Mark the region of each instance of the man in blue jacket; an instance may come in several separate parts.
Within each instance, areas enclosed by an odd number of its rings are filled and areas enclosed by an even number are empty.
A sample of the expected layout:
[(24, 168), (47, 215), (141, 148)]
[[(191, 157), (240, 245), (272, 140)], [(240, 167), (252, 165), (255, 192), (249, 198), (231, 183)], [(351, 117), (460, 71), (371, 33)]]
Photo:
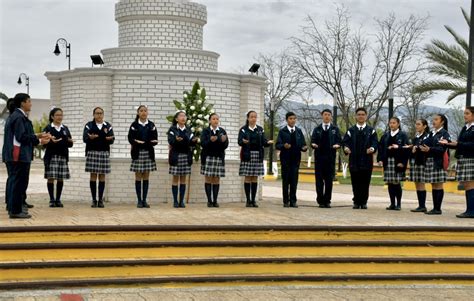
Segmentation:
[(9, 118), (5, 128), (4, 142), (2, 154), (3, 161), (7, 164), (7, 168), (9, 172), (8, 185), (8, 209), (10, 218), (30, 218), (31, 216), (24, 210), (22, 205), (27, 188), (31, 162), (33, 159), (33, 154), (34, 146), (40, 144), (47, 144), (51, 138), (50, 134), (35, 134), (33, 128), (32, 122), (28, 119), (28, 114), (31, 110), (32, 103), (28, 94), (20, 93), (14, 96), (13, 102), (16, 108)]
[(277, 140), (276, 149), (280, 151), (280, 157), (282, 180), (283, 199), (284, 207), (290, 207), (297, 208), (297, 199), (296, 195), (300, 161), (301, 163), (301, 152), (306, 152), (307, 150), (306, 142), (303, 134), (300, 128), (295, 126), (297, 118), (294, 112), (288, 112), (286, 115), (287, 126), (280, 129)]

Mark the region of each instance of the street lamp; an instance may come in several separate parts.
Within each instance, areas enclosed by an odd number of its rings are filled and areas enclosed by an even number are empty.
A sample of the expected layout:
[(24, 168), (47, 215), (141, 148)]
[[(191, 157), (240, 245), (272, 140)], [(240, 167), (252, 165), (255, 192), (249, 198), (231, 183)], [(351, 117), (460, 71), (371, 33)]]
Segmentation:
[[(270, 98), (270, 120), (269, 124), (270, 130), (269, 128), (270, 134), (270, 140), (273, 140), (274, 134), (274, 102), (275, 102), (274, 98)], [(268, 173), (269, 175), (273, 175), (273, 160), (274, 150), (273, 145), (270, 145), (269, 150), (269, 156)]]
[(27, 94), (29, 94), (29, 77), (28, 75), (24, 73), (20, 73), (18, 79), (17, 83), (19, 84), (17, 85), (21, 85), (22, 83), (22, 77), (23, 77), (25, 81), (25, 85), (27, 89)]
[(59, 48), (59, 45), (64, 46), (66, 50), (66, 57), (68, 60), (68, 70), (72, 69), (71, 68), (71, 44), (67, 42), (64, 38), (59, 38), (56, 43), (55, 48), (53, 52), (56, 56), (58, 56), (62, 53), (61, 52)]
[[(334, 90), (333, 101), (333, 124), (336, 128), (337, 127), (338, 111), (338, 94), (337, 89)], [(338, 166), (337, 171), (339, 171), (339, 173), (342, 169), (342, 165), (340, 151), (337, 151), (338, 157)], [(334, 174), (334, 180), (336, 180), (337, 179), (336, 174), (335, 172)]]
[(389, 120), (393, 117), (394, 111), (393, 113), (394, 109), (393, 107), (394, 105), (393, 85), (393, 81), (390, 81), (388, 84), (388, 99), (389, 103), (388, 114)]

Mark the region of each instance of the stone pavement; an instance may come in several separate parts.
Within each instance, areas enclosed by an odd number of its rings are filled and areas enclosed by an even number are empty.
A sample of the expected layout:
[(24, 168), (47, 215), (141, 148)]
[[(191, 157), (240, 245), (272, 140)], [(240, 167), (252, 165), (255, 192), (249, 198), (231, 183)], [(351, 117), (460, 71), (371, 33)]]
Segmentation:
[[(42, 166), (35, 165), (32, 171), (27, 199), (36, 206), (30, 212), (34, 218), (26, 220), (9, 220), (5, 210), (0, 212), (0, 226), (80, 225), (192, 225), (341, 225), (386, 226), (394, 225), (403, 226), (474, 226), (474, 219), (457, 219), (455, 214), (465, 211), (465, 201), (464, 196), (446, 193), (442, 216), (429, 216), (422, 214), (410, 213), (409, 209), (416, 207), (416, 193), (412, 191), (405, 191), (402, 203), (402, 211), (385, 211), (389, 198), (385, 188), (378, 186), (371, 187), (371, 196), (368, 210), (352, 210), (352, 194), (350, 185), (334, 185), (333, 209), (324, 209), (318, 208), (315, 201), (315, 190), (313, 184), (300, 184), (298, 192), (299, 208), (282, 208), (280, 182), (272, 181), (266, 181), (263, 186), (263, 199), (260, 203), (260, 208), (245, 208), (243, 203), (231, 203), (221, 200), (221, 208), (207, 208), (205, 202), (191, 203), (184, 209), (173, 209), (170, 203), (163, 203), (155, 196), (150, 196), (151, 209), (137, 209), (134, 203), (118, 203), (108, 202), (105, 209), (91, 208), (88, 203), (80, 202), (66, 202), (64, 208), (49, 208), (45, 181), (42, 177)], [(0, 171), (0, 200), (4, 198), (4, 183), (7, 174)], [(430, 196), (428, 196), (428, 206), (430, 207)]]
[(159, 301), (168, 300), (184, 301), (191, 300), (204, 300), (208, 301), (217, 300), (247, 301), (288, 300), (322, 300), (326, 301), (339, 300), (372, 300), (376, 301), (395, 300), (405, 300), (409, 301), (422, 300), (430, 301), (443, 300), (472, 300), (474, 296), (474, 287), (459, 285), (394, 285), (390, 286), (382, 285), (365, 285), (361, 286), (351, 285), (343, 286), (337, 285), (325, 285), (317, 286), (311, 285), (293, 286), (272, 286), (258, 287), (246, 286), (212, 287), (174, 288), (130, 288), (112, 289), (108, 288), (92, 289), (26, 291), (0, 292), (0, 301), (33, 301), (78, 300), (76, 299), (67, 299), (68, 296), (60, 294), (79, 294), (86, 301), (101, 300), (119, 301), (132, 300), (155, 300)]

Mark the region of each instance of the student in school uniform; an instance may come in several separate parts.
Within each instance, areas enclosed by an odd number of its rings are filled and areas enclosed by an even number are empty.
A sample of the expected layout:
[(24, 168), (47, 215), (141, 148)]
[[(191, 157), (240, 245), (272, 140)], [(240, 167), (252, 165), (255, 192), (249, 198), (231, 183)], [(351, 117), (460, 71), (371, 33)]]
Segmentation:
[[(179, 111), (174, 115), (172, 126), (168, 129), (169, 156), (169, 174), (173, 175), (172, 186), (172, 193), (174, 202), (173, 205), (176, 208), (185, 208), (184, 200), (186, 188), (186, 177), (191, 174), (191, 167), (193, 163), (193, 150), (199, 138), (195, 137), (191, 130), (186, 125), (187, 117), (185, 111)], [(179, 186), (179, 203), (178, 200), (178, 184)]]
[(239, 170), (239, 175), (245, 177), (244, 182), (244, 188), (246, 196), (246, 207), (252, 207), (257, 208), (256, 196), (258, 187), (258, 177), (264, 175), (264, 168), (263, 164), (264, 152), (264, 147), (270, 146), (274, 142), (271, 140), (267, 140), (264, 134), (264, 130), (261, 126), (257, 125), (257, 113), (254, 111), (249, 111), (246, 115), (247, 119), (245, 125), (239, 129), (238, 143), (241, 148), (240, 156), (241, 160)]
[(474, 106), (468, 106), (464, 111), (464, 116), (465, 124), (460, 133), (457, 141), (450, 142), (445, 139), (440, 140), (440, 143), (456, 149), (457, 166), (456, 169), (456, 180), (460, 182), (464, 186), (466, 201), (466, 211), (456, 215), (459, 218), (474, 218)]
[(217, 201), (220, 185), (220, 178), (225, 176), (225, 151), (229, 144), (228, 136), (224, 128), (220, 127), (220, 119), (218, 114), (212, 113), (209, 117), (209, 127), (203, 130), (200, 141), (202, 149), (201, 156), (201, 169), (200, 173), (205, 176), (205, 190), (208, 202), (207, 207), (220, 207)]
[[(110, 145), (114, 143), (115, 138), (112, 126), (109, 122), (104, 121), (104, 111), (100, 106), (93, 109), (93, 120), (86, 124), (83, 131), (83, 140), (86, 145), (86, 166), (85, 171), (90, 173), (90, 189), (92, 197), (91, 208), (104, 208), (104, 202), (103, 197), (105, 189), (105, 176), (111, 172), (110, 155)], [(98, 187), (98, 200), (97, 197), (97, 179), (99, 180)]]
[(408, 142), (409, 142), (407, 134), (400, 129), (400, 119), (396, 117), (392, 117), (389, 121), (389, 131), (385, 132), (381, 138), (379, 143), (377, 160), (384, 170), (384, 181), (388, 185), (388, 189), (390, 200), (390, 205), (385, 209), (390, 210), (401, 210), (402, 189), (401, 184), (406, 178), (405, 174), (408, 161)]
[(331, 124), (332, 120), (332, 112), (328, 109), (326, 109), (321, 112), (323, 122), (313, 130), (311, 140), (311, 145), (314, 150), (315, 166), (316, 191), (317, 195), (316, 200), (320, 208), (331, 208), (331, 202), (334, 176), (335, 174), (335, 166), (337, 151), (340, 148), (342, 140), (339, 128), (335, 125)]
[(296, 114), (292, 112), (288, 112), (286, 115), (286, 119), (287, 125), (280, 129), (277, 139), (276, 145), (276, 149), (280, 151), (280, 157), (282, 180), (283, 202), (283, 207), (288, 207), (297, 208), (297, 196), (296, 196), (299, 172), (299, 168), (301, 160), (301, 152), (306, 152), (308, 148), (306, 144), (305, 138), (301, 129), (296, 126), (297, 119)]
[[(53, 108), (49, 114), (49, 123), (42, 131), (51, 135), (51, 139), (49, 143), (45, 145), (44, 165), (45, 167), (44, 178), (47, 179), (47, 187), (50, 199), (49, 207), (64, 207), (61, 201), (61, 197), (64, 181), (70, 178), (68, 163), (69, 157), (69, 150), (73, 145), (71, 134), (67, 126), (62, 123), (63, 119), (63, 111), (59, 108)], [(54, 183), (56, 180), (56, 193), (55, 195)]]
[(149, 178), (150, 172), (157, 170), (155, 159), (155, 153), (154, 146), (156, 146), (158, 142), (158, 136), (156, 127), (154, 123), (148, 119), (148, 108), (144, 105), (140, 105), (137, 109), (137, 114), (135, 120), (130, 126), (128, 134), (128, 140), (131, 145), (131, 154), (132, 160), (130, 170), (135, 173), (135, 187), (137, 198), (137, 208), (151, 208), (147, 201), (147, 198), (149, 186)]
[(441, 215), (442, 213), (441, 207), (444, 196), (443, 184), (447, 181), (447, 173), (445, 169), (449, 156), (446, 144), (441, 144), (440, 141), (445, 140), (450, 142), (450, 136), (448, 132), (448, 121), (445, 115), (441, 114), (438, 114), (433, 117), (432, 126), (432, 130), (429, 135), (424, 144), (420, 146), (421, 151), (425, 153), (427, 158), (425, 165), (425, 183), (430, 183), (432, 187), (433, 209), (429, 211), (425, 212), (425, 214), (432, 215)]
[(349, 156), (349, 168), (351, 176), (352, 189), (354, 194), (353, 203), (354, 201), (353, 209), (367, 209), (367, 203), (369, 196), (369, 188), (372, 174), (374, 154), (377, 150), (378, 144), (377, 134), (374, 128), (367, 125), (367, 112), (365, 108), (358, 108), (356, 111), (356, 119), (357, 123), (348, 130), (343, 139), (344, 153)]
[(410, 181), (414, 182), (416, 189), (418, 202), (418, 206), (416, 209), (412, 209), (411, 212), (426, 212), (426, 196), (427, 196), (425, 184), (425, 170), (426, 154), (420, 150), (420, 146), (424, 144), (429, 135), (430, 131), (428, 123), (426, 119), (418, 119), (415, 124), (416, 133), (412, 140), (411, 144), (410, 167), (410, 173), (409, 177)]
[(29, 94), (17, 93), (13, 99), (13, 106), (15, 109), (8, 119), (4, 129), (4, 143), (2, 151), (2, 160), (7, 165), (8, 175), (8, 192), (6, 192), (8, 196), (8, 208), (9, 217), (13, 219), (18, 218), (26, 219), (32, 217), (28, 212), (28, 208), (24, 204), (26, 193), (28, 187), (30, 167), (33, 159), (34, 146), (41, 144), (43, 145), (49, 143), (51, 136), (45, 133), (35, 134), (32, 123), (28, 118), (28, 114), (31, 110), (32, 104)]

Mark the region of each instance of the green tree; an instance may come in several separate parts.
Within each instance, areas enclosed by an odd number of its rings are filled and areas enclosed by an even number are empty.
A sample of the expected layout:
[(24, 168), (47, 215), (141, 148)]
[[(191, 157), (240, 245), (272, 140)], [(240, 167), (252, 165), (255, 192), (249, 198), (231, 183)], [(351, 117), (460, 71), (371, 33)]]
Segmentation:
[[(466, 85), (467, 79), (469, 46), (467, 41), (457, 33), (450, 27), (450, 26), (444, 25), (445, 29), (449, 32), (454, 39), (456, 43), (451, 45), (437, 39), (432, 40), (430, 44), (424, 48), (427, 53), (427, 58), (431, 64), (428, 68), (429, 73), (440, 77), (440, 79), (428, 81), (418, 85), (415, 89), (416, 93), (440, 91), (445, 91), (450, 92), (447, 99), (447, 103), (457, 97), (467, 93), (467, 89)], [(460, 9), (468, 26), (470, 26), (470, 17), (463, 8)]]

